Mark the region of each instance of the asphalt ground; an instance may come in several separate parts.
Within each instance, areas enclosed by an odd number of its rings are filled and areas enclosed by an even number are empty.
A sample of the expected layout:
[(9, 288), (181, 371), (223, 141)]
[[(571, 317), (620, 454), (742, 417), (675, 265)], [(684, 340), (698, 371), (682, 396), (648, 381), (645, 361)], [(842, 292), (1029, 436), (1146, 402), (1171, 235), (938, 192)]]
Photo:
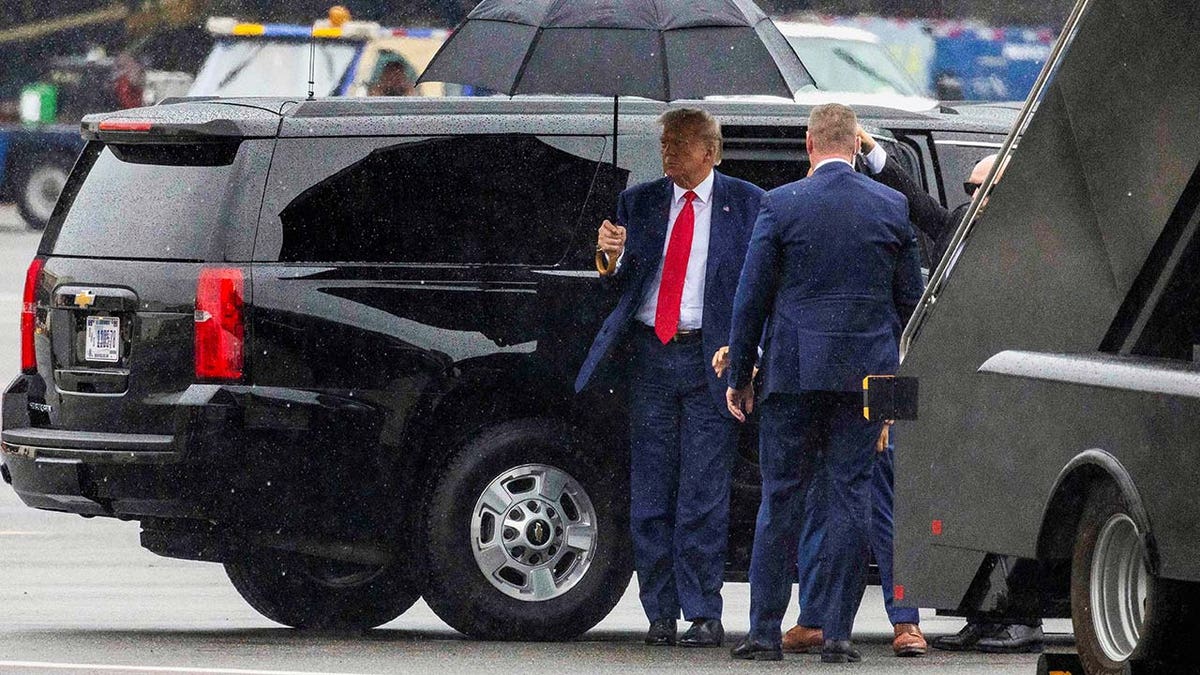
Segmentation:
[[(867, 589), (853, 637), (865, 655), (862, 664), (839, 666), (821, 664), (817, 656), (789, 655), (779, 664), (732, 661), (724, 649), (647, 648), (640, 643), (646, 627), (633, 582), (616, 609), (603, 622), (577, 640), (565, 643), (509, 643), (472, 641), (451, 630), (421, 601), (398, 620), (363, 634), (305, 633), (280, 627), (259, 616), (236, 594), (219, 565), (160, 558), (138, 547), (138, 524), (37, 511), (24, 507), (9, 486), (0, 484), (0, 673), (415, 673), (567, 674), (580, 673), (701, 673), (806, 671), (867, 674), (904, 672), (1030, 674), (1036, 671), (1037, 656), (960, 654), (932, 651), (925, 658), (897, 659), (890, 654), (891, 633), (877, 586)], [(19, 310), (25, 270), (40, 237), (26, 230), (12, 207), (0, 207), (0, 384), (6, 385), (18, 371)], [(728, 647), (748, 629), (749, 587), (745, 584), (727, 584), (724, 618)], [(922, 611), (922, 625), (929, 637), (956, 632), (963, 621)], [(1070, 648), (1069, 621), (1048, 621), (1047, 628), (1054, 650)]]

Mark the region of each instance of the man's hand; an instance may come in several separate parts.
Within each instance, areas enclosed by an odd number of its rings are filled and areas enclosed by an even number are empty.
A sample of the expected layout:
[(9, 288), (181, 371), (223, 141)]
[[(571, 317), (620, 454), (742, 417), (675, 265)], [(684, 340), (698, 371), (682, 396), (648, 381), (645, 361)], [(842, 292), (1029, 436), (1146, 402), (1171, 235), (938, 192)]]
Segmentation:
[(869, 154), (875, 148), (876, 144), (875, 140), (859, 125), (856, 129), (856, 134), (861, 143), (861, 150), (864, 155)]
[(885, 451), (889, 445), (890, 427), (894, 422), (893, 420), (885, 420), (879, 437), (877, 440), (875, 448), (876, 452), (881, 453)]
[(615, 224), (605, 219), (598, 230), (597, 248), (608, 256), (609, 260), (615, 262), (620, 257), (624, 250), (626, 241), (626, 228)]
[(729, 411), (739, 422), (745, 422), (747, 415), (753, 412), (754, 402), (754, 388), (753, 381), (741, 389), (727, 388), (726, 398)]
[[(730, 364), (729, 353), (729, 346), (724, 346), (715, 351), (711, 364), (717, 377), (722, 377), (724, 373)], [(757, 377), (758, 369), (757, 364), (752, 371), (752, 379)]]
[(729, 346), (723, 346), (714, 353), (711, 364), (717, 376), (721, 377), (729, 366)]

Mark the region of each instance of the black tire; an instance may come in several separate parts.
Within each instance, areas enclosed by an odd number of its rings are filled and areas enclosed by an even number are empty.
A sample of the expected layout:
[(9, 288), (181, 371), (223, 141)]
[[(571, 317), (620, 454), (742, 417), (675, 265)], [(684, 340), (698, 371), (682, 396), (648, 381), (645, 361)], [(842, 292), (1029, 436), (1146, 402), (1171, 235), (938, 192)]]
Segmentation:
[[(1094, 484), (1084, 508), (1075, 541), (1071, 572), (1071, 594), (1072, 616), (1078, 654), (1086, 672), (1092, 675), (1114, 675), (1128, 672), (1132, 663), (1155, 664), (1156, 669), (1163, 670), (1189, 661), (1192, 646), (1200, 635), (1196, 625), (1200, 597), (1195, 584), (1158, 578), (1149, 572), (1145, 550), (1146, 532), (1116, 487), (1112, 483)], [(1140, 557), (1144, 576), (1138, 584), (1146, 591), (1139, 626), (1137, 620), (1129, 622), (1135, 637), (1128, 639), (1101, 637), (1124, 632), (1104, 625), (1124, 625), (1115, 623), (1118, 612), (1093, 603), (1093, 597), (1104, 596), (1104, 588), (1113, 588), (1093, 574), (1093, 565), (1098, 564), (1100, 569), (1117, 570), (1122, 566), (1098, 563), (1097, 557), (1111, 562), (1113, 556), (1099, 552), (1101, 534), (1107, 531), (1111, 549), (1133, 551), (1132, 561)], [(1121, 531), (1128, 533), (1132, 522), (1141, 538), (1136, 544), (1121, 546)]]
[[(590, 629), (610, 612), (627, 588), (632, 571), (628, 539), (627, 472), (622, 466), (603, 469), (572, 451), (564, 426), (552, 420), (526, 419), (486, 427), (454, 455), (433, 480), (423, 519), (426, 571), (424, 598), (437, 615), (455, 629), (474, 638), (496, 640), (568, 640)], [(552, 535), (562, 529), (565, 543), (575, 530), (590, 521), (593, 527), (587, 550), (576, 553), (568, 542), (558, 548), (543, 539), (542, 579), (551, 579), (554, 587), (534, 584), (535, 573), (523, 578), (511, 560), (489, 577), (475, 557), (482, 537), (471, 530), (477, 516), (481, 533), (487, 528), (493, 548), (510, 534), (503, 523), (486, 524), (492, 512), (476, 508), (490, 484), (509, 486), (531, 478), (505, 479), (524, 470), (533, 475), (571, 478), (557, 499), (541, 500), (519, 536), (537, 544), (534, 533), (538, 517), (555, 517), (554, 504), (560, 504), (559, 527), (543, 520)], [(523, 599), (513, 595), (522, 581), (535, 589)], [(534, 501), (520, 496), (516, 502), (526, 506)], [(535, 558), (527, 557), (528, 569), (534, 570)], [(541, 478), (533, 484), (541, 487), (550, 478)], [(534, 544), (523, 555), (530, 556)]]
[(328, 560), (280, 550), (256, 548), (241, 560), (224, 563), (226, 573), (240, 595), (256, 610), (270, 620), (294, 628), (341, 630), (366, 630), (384, 624), (401, 615), (420, 598), (410, 566), (398, 561), (377, 567)]
[(51, 154), (20, 169), (15, 186), (15, 194), (18, 211), (31, 230), (43, 230), (47, 223), (73, 165), (73, 159)]

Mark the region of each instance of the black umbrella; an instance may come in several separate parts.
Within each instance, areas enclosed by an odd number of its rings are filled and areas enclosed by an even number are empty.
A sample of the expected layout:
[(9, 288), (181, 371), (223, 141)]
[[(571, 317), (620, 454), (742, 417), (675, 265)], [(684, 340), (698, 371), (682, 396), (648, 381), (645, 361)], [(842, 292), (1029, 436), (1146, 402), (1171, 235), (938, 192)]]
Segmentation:
[(594, 94), (614, 96), (614, 165), (616, 161), (616, 121), (618, 96), (636, 96), (665, 101), (737, 94), (775, 95), (791, 98), (798, 89), (814, 83), (789, 44), (772, 22), (751, 0), (483, 0), (464, 20), (436, 54), (418, 81), (458, 82), (507, 94)]

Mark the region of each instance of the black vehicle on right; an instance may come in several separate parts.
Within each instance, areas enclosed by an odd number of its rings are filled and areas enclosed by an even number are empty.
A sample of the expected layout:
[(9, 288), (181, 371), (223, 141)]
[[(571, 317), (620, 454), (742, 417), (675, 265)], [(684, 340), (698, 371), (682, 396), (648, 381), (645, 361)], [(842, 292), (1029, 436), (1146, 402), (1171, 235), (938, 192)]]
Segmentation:
[(1190, 46), (1200, 25), (1200, 7), (1163, 1), (1084, 0), (1078, 4), (1016, 130), (1005, 151), (1013, 156), (1002, 181), (981, 191), (967, 219), (982, 210), (982, 217), (959, 231), (905, 334), (905, 356), (899, 375), (917, 380), (916, 420), (897, 423), (895, 582), (906, 603), (979, 616), (1072, 616), (1080, 659), (1088, 673), (1197, 671), (1195, 647), (1200, 631), (1200, 501), (1194, 496), (1200, 475), (1194, 420), (1200, 419), (1200, 147), (1194, 113), (1200, 106), (1200, 52)]

